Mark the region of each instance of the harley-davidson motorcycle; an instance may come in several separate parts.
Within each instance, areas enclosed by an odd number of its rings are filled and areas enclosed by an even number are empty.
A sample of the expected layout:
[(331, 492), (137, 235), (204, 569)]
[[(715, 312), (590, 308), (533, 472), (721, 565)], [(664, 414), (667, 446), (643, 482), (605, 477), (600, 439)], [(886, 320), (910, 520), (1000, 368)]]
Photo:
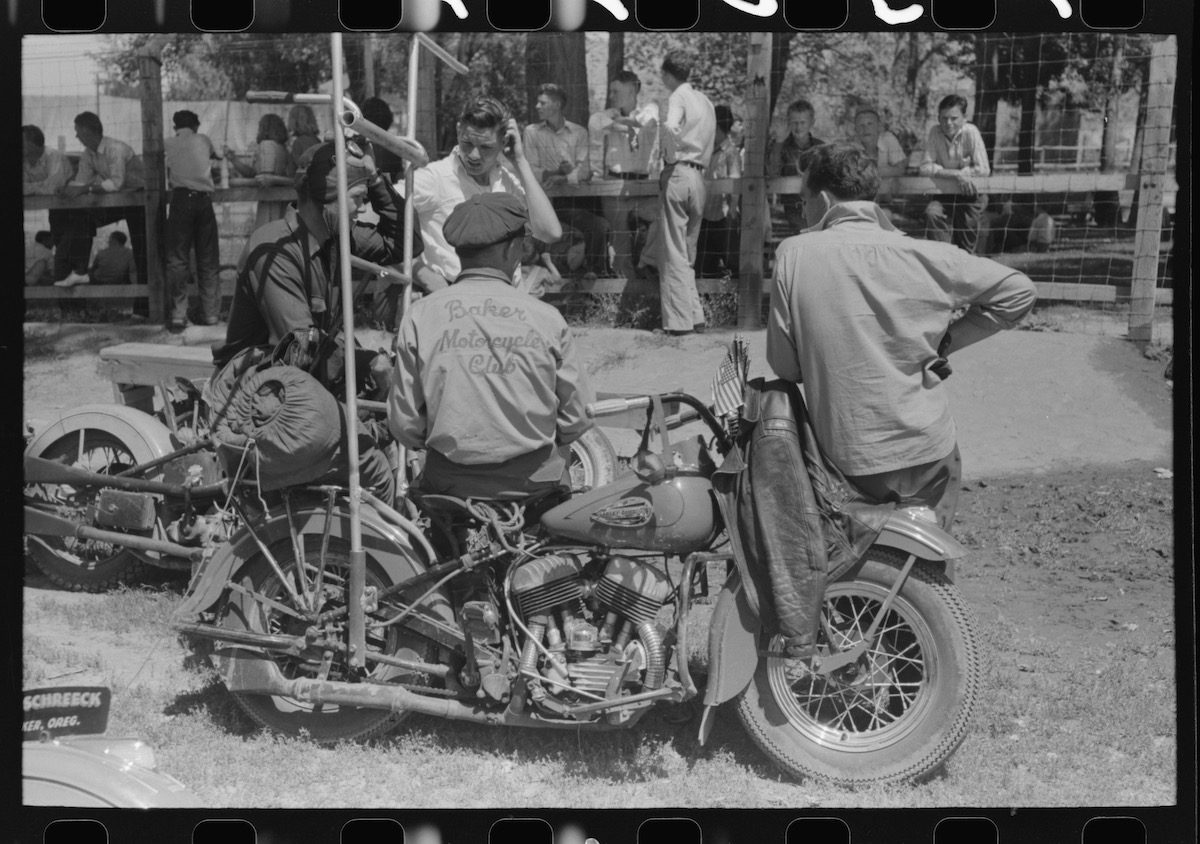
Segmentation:
[(689, 664), (689, 623), (712, 566), (728, 573), (711, 614), (700, 739), (708, 738), (715, 707), (730, 700), (755, 743), (787, 773), (851, 786), (919, 780), (939, 768), (964, 739), (980, 683), (980, 653), (971, 612), (950, 579), (965, 550), (920, 508), (892, 510), (876, 542), (825, 591), (817, 646), (802, 658), (793, 658), (783, 638), (760, 621), (747, 584), (738, 575), (714, 494), (712, 452), (723, 455), (731, 442), (722, 422), (696, 397), (674, 393), (598, 402), (589, 409), (596, 416), (651, 407), (656, 400), (700, 418), (712, 434), (707, 446), (660, 455), (640, 450), (631, 470), (609, 483), (560, 501), (551, 497), (517, 500), (462, 499), (413, 491), (395, 509), (363, 492), (360, 504), (361, 556), (354, 553), (348, 491), (336, 486), (293, 487), (263, 498), (256, 515), (196, 568), (174, 625), (187, 645), (212, 660), (233, 697), (251, 718), (273, 731), (328, 742), (367, 737), (392, 729), (412, 712), (486, 724), (589, 731), (632, 728), (655, 705), (683, 703), (701, 695)]

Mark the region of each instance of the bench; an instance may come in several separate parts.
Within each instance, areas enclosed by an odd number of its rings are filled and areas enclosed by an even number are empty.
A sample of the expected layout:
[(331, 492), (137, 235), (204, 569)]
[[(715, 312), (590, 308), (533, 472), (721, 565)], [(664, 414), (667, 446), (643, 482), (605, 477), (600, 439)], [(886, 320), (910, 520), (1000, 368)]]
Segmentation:
[(211, 349), (207, 346), (186, 346), (130, 342), (104, 348), (99, 353), (98, 373), (112, 380), (115, 402), (153, 414), (155, 389), (162, 390), (161, 398), (166, 404), (170, 386), (175, 384), (176, 376), (195, 383), (204, 382), (213, 374), (214, 367)]

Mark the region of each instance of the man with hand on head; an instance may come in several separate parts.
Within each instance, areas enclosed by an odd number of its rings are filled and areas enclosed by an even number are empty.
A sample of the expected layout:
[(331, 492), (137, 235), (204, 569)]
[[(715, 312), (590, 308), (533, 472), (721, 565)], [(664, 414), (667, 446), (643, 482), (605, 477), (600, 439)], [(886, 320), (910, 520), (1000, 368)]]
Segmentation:
[(391, 432), (402, 445), (426, 451), (424, 470), (416, 485), (423, 492), (486, 498), (509, 493), (533, 494), (569, 486), (569, 445), (593, 426), (584, 409), (592, 397), (568, 327), (557, 309), (514, 288), (514, 277), (529, 229), (526, 211), (517, 195), (491, 191), (470, 196), (450, 213), (444, 225), (445, 240), (455, 248), (462, 267), (453, 284), (415, 302), (400, 324), (388, 403), (388, 421)]
[(449, 155), (414, 171), (413, 201), (425, 250), (420, 262), (414, 265), (414, 285), (427, 292), (443, 288), (457, 277), (461, 267), (458, 256), (443, 234), (443, 226), (452, 211), (466, 199), (485, 193), (498, 192), (512, 194), (527, 211), (532, 236), (547, 244), (562, 238), (562, 226), (526, 155), (519, 126), (502, 103), (492, 97), (480, 96), (466, 103), (457, 123), (457, 144)]

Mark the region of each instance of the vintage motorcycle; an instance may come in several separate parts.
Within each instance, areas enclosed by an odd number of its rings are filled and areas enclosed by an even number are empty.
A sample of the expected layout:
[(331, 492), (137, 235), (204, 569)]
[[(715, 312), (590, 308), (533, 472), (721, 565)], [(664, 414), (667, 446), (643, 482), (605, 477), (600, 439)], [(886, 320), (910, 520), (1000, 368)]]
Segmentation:
[(732, 442), (721, 421), (699, 400), (685, 392), (600, 401), (589, 409), (596, 417), (665, 406), (703, 421), (712, 436), (705, 444), (655, 454), (646, 448), (649, 419), (632, 469), (612, 482), (567, 499), (479, 500), (411, 492), (398, 509), (361, 494), (361, 554), (353, 553), (347, 489), (334, 486), (291, 487), (267, 498), (231, 539), (197, 567), (173, 624), (187, 646), (212, 660), (235, 701), (253, 720), (273, 731), (329, 743), (387, 732), (412, 712), (486, 724), (589, 731), (631, 728), (655, 705), (689, 701), (700, 694), (687, 659), (694, 599), (706, 591), (708, 567), (724, 565), (728, 575), (711, 615), (701, 740), (708, 738), (715, 707), (730, 700), (753, 741), (788, 774), (851, 786), (920, 780), (940, 767), (963, 740), (980, 687), (980, 652), (972, 615), (950, 578), (966, 550), (918, 508), (893, 510), (873, 546), (826, 589), (816, 652), (793, 659), (782, 638), (759, 621), (748, 592), (756, 587), (738, 577), (712, 486), (713, 452), (723, 455)]
[[(209, 428), (211, 411), (201, 393), (212, 368), (208, 350), (165, 345), (126, 344), (101, 351), (101, 365), (109, 374), (122, 404), (89, 404), (75, 408), (28, 436), (24, 453), (25, 541), (27, 558), (55, 584), (71, 590), (98, 592), (135, 579), (151, 568), (187, 571), (236, 531), (239, 520), (227, 475), (214, 450)], [(617, 470), (617, 455), (602, 431), (594, 429), (572, 446), (570, 470), (573, 490), (584, 491), (611, 481)], [(377, 403), (369, 409), (381, 414), (385, 408)]]

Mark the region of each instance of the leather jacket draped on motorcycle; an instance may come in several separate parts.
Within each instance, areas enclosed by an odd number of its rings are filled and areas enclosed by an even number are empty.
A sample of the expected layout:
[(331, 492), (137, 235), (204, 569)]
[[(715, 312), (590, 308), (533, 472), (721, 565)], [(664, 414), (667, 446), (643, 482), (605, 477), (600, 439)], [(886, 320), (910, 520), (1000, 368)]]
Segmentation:
[[(786, 638), (788, 651), (801, 656), (815, 644), (826, 583), (847, 571), (877, 538), (894, 505), (868, 502), (844, 480), (842, 473), (823, 456), (813, 433), (803, 397), (795, 383), (758, 378), (748, 382), (737, 441), (712, 479), (740, 575), (748, 586), (747, 597), (768, 630), (776, 630)], [(773, 602), (759, 600), (762, 595), (773, 595)]]

